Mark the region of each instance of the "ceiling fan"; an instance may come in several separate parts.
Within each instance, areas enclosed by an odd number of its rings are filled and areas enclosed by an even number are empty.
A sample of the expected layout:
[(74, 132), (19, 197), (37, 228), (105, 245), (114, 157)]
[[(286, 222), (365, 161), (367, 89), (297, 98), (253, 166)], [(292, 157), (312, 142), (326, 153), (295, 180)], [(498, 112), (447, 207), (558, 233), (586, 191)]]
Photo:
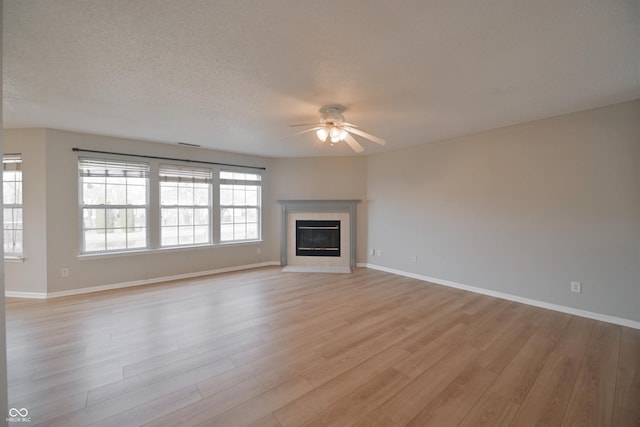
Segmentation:
[(346, 122), (342, 113), (347, 109), (341, 105), (333, 104), (322, 107), (319, 111), (322, 114), (319, 123), (291, 124), (290, 127), (308, 126), (314, 126), (294, 135), (295, 136), (315, 131), (317, 138), (323, 142), (330, 141), (331, 145), (344, 141), (357, 153), (364, 151), (363, 146), (351, 135), (354, 134), (372, 141), (381, 145), (386, 145), (384, 140), (361, 130), (356, 125)]

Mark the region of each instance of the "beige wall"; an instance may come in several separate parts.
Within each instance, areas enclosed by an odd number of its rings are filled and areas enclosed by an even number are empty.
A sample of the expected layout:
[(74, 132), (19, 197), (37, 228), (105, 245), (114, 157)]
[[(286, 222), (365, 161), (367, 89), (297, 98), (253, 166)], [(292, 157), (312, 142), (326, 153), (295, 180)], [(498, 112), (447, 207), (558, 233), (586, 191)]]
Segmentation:
[[(280, 206), (276, 200), (297, 200), (358, 199), (362, 201), (357, 207), (356, 254), (358, 262), (366, 262), (367, 232), (367, 163), (365, 157), (335, 157), (333, 158), (291, 158), (273, 159), (270, 174), (272, 194), (271, 206), (272, 216), (270, 228), (274, 233), (280, 233), (281, 225)], [(279, 234), (272, 241), (271, 253), (275, 256), (275, 260), (279, 259), (280, 242)]]
[(23, 244), (25, 249), (23, 261), (5, 261), (6, 289), (12, 291), (25, 292), (46, 293), (47, 285), (47, 272), (46, 200), (46, 131), (41, 129), (15, 130), (9, 129), (5, 131), (5, 153), (21, 153), (23, 160), (23, 222), (29, 225), (24, 229)]
[[(367, 262), (380, 266), (604, 314), (640, 321), (640, 110), (640, 100), (515, 126), (457, 139), (424, 145), (370, 157), (368, 161), (369, 248), (381, 249), (381, 256), (370, 256)], [(571, 280), (582, 281), (583, 294), (569, 293)]]

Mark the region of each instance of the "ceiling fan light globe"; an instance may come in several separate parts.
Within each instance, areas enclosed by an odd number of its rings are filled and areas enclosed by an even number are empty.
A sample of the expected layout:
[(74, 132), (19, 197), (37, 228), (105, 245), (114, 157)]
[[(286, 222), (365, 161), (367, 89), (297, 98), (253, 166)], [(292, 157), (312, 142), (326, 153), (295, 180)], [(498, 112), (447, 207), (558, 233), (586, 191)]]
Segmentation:
[(341, 134), (341, 130), (333, 126), (332, 126), (329, 131), (329, 136), (330, 136), (332, 141), (336, 142), (340, 140)]
[(316, 135), (320, 141), (325, 142), (327, 139), (329, 135), (329, 133), (326, 128), (322, 128), (317, 130), (316, 131)]
[(340, 141), (344, 141), (348, 135), (348, 132), (342, 129), (340, 131), (340, 138), (339, 136)]

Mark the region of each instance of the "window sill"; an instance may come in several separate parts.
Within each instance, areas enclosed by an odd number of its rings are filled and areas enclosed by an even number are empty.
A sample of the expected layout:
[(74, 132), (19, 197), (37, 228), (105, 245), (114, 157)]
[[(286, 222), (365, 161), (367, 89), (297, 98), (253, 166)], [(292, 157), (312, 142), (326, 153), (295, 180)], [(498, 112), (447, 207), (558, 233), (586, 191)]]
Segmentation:
[(21, 263), (25, 261), (25, 258), (22, 256), (5, 256), (4, 258), (4, 262), (15, 263)]
[(230, 241), (220, 242), (212, 246), (239, 246), (258, 243), (263, 243), (263, 240), (259, 239), (261, 240), (252, 240), (234, 241)]
[(81, 254), (76, 257), (80, 260), (85, 260), (122, 257), (140, 255), (149, 255), (165, 253), (191, 251), (198, 250), (213, 249), (221, 247), (238, 246), (261, 244), (264, 240), (248, 240), (250, 241), (227, 242), (203, 245), (183, 246), (166, 247), (160, 248), (113, 252), (107, 252), (95, 253)]

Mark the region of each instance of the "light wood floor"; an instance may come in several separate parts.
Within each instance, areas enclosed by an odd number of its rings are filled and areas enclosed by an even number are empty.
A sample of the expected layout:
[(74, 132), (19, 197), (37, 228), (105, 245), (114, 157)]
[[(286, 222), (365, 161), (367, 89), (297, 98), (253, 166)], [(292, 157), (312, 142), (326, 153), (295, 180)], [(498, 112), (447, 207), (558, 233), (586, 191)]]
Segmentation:
[(179, 425), (279, 427), (298, 426), (500, 426), (505, 425), (640, 426), (640, 331), (434, 285), (373, 270), (359, 269), (352, 275), (283, 273), (274, 267), (165, 284), (42, 301), (7, 299), (7, 316), (10, 407), (28, 408), (32, 425), (69, 426), (175, 426)]

